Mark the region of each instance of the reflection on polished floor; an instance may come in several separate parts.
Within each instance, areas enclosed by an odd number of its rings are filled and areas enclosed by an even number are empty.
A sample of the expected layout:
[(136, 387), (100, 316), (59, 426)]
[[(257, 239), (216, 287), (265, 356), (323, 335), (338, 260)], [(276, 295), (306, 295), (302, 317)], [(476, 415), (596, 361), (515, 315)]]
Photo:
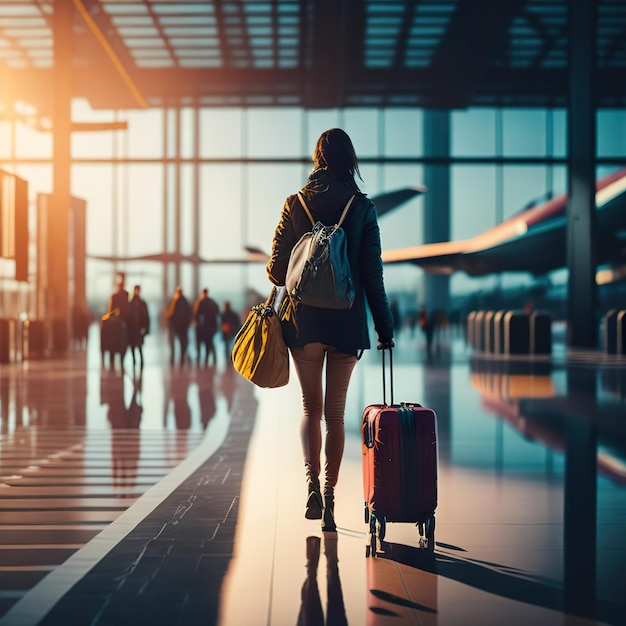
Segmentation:
[(469, 351), (460, 336), (444, 337), (433, 357), (425, 357), (422, 336), (404, 333), (394, 353), (395, 400), (418, 401), (437, 410), (439, 431), (439, 501), (434, 554), (420, 549), (416, 527), (390, 523), (376, 558), (367, 558), (361, 474), (360, 414), (364, 405), (382, 401), (380, 354), (370, 350), (357, 367), (348, 397), (346, 450), (337, 492), (337, 533), (322, 533), (318, 522), (303, 519), (305, 487), (299, 448), (299, 392), (296, 380), (280, 390), (257, 390), (220, 361), (216, 368), (169, 367), (162, 337), (149, 336), (142, 376), (126, 364), (125, 372), (101, 370), (97, 330), (93, 328), (87, 352), (75, 351), (66, 359), (0, 366), (0, 506), (0, 625), (214, 624), (233, 625), (538, 624), (626, 624), (626, 360), (597, 353), (568, 353), (557, 343), (551, 360), (481, 358)]

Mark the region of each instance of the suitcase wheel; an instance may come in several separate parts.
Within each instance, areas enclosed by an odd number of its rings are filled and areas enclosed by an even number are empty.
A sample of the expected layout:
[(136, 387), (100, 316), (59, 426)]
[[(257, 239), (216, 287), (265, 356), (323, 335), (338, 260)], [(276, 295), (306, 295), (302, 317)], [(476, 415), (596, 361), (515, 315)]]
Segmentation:
[(378, 539), (382, 541), (384, 539), (386, 531), (386, 521), (385, 516), (381, 514), (373, 511), (370, 515), (370, 533), (373, 535), (378, 537)]
[(420, 537), (419, 542), (420, 548), (426, 549), (430, 552), (433, 552), (435, 547), (435, 540), (434, 536), (435, 530), (435, 517), (432, 513), (426, 520), (425, 522), (418, 522), (418, 532)]
[(379, 513), (371, 512), (369, 515), (369, 526), (368, 543), (366, 546), (366, 557), (372, 556), (376, 557), (380, 547), (380, 545), (385, 536), (386, 522), (385, 517)]

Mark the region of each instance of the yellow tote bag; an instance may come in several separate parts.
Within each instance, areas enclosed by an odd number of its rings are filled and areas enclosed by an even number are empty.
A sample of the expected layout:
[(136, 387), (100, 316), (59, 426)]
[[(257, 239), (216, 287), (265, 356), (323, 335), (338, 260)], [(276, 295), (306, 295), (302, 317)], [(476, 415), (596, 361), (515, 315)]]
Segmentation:
[(274, 303), (278, 289), (274, 286), (267, 301), (252, 307), (243, 325), (238, 332), (235, 338), (232, 353), (232, 360), (235, 370), (246, 379), (263, 388), (274, 388), (286, 385), (289, 380), (289, 353), (283, 338), (280, 320), (274, 309)]

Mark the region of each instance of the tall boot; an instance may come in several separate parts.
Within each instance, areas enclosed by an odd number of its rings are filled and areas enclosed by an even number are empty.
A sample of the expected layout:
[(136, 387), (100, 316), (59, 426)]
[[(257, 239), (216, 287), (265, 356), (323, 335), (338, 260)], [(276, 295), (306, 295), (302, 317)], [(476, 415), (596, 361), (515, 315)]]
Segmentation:
[(306, 469), (307, 479), (307, 497), (305, 509), (305, 519), (322, 519), (322, 499), (320, 489), (319, 477), (313, 469), (308, 465)]
[(336, 526), (334, 516), (334, 492), (325, 488), (322, 516), (322, 531), (329, 532), (335, 532), (337, 527)]

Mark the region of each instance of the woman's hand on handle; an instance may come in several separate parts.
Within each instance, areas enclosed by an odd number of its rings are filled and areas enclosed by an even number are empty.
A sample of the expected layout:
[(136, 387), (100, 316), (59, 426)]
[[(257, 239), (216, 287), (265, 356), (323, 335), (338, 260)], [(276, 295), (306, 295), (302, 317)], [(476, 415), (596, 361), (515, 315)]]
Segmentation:
[(379, 338), (377, 345), (377, 349), (380, 350), (384, 350), (393, 348), (395, 345), (393, 339), (385, 340), (380, 340)]

